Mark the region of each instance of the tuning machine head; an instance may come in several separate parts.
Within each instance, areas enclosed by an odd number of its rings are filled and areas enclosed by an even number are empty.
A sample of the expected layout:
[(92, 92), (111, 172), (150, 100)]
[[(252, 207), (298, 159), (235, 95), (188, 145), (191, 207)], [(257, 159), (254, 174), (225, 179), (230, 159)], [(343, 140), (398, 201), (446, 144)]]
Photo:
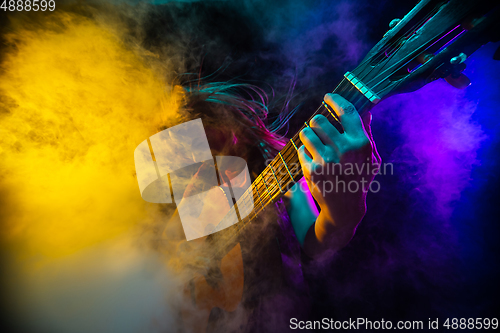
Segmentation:
[(391, 22), (389, 24), (389, 31), (388, 29), (384, 35), (384, 37), (388, 35), (388, 34), (392, 29), (396, 27), (401, 20), (401, 19), (396, 18), (396, 19), (391, 20)]
[(439, 78), (444, 78), (446, 82), (447, 82), (454, 87), (459, 89), (463, 89), (469, 86), (471, 83), (470, 79), (465, 75), (461, 72), (467, 67), (464, 61), (468, 58), (464, 53), (460, 53), (460, 54), (450, 59), (450, 62), (447, 64), (445, 63), (438, 67), (427, 80), (429, 82), (433, 81)]
[(467, 58), (467, 55), (463, 53), (458, 54), (460, 55), (454, 57), (450, 59), (450, 64), (454, 65), (458, 65), (463, 63)]
[(446, 82), (453, 86), (454, 87), (460, 89), (464, 89), (470, 85), (471, 83), (470, 79), (465, 75), (461, 73), (457, 74), (459, 75), (455, 75), (451, 74), (444, 78)]
[(389, 29), (393, 29), (401, 20), (402, 19), (396, 18), (392, 20), (391, 21), (389, 24)]
[(470, 85), (471, 83), (470, 79), (465, 75), (461, 72), (466, 68), (465, 60), (467, 59), (467, 55), (464, 53), (460, 53), (460, 54), (450, 59), (450, 63), (452, 66), (450, 70), (450, 74), (444, 77), (445, 81), (454, 87), (460, 89), (464, 89)]

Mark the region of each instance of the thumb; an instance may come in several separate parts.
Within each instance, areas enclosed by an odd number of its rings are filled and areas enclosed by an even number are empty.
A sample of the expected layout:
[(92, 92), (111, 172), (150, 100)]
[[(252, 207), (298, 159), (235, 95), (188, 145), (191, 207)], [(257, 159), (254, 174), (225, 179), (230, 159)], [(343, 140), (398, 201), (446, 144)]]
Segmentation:
[(373, 138), (371, 130), (371, 124), (372, 116), (371, 112), (368, 111), (361, 116), (362, 120), (363, 126), (370, 140), (373, 142)]
[(378, 164), (381, 164), (381, 158), (379, 154), (372, 134), (371, 127), (372, 114), (368, 111), (362, 116), (362, 123), (367, 135), (371, 142), (373, 154)]

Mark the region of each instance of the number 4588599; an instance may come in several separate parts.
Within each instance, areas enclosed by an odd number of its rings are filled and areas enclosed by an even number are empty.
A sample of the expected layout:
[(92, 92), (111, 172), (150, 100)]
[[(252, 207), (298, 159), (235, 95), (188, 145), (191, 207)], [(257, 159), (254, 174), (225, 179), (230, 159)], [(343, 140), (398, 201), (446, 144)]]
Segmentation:
[(0, 7), (1, 10), (6, 11), (54, 11), (56, 6), (55, 0), (4, 0)]

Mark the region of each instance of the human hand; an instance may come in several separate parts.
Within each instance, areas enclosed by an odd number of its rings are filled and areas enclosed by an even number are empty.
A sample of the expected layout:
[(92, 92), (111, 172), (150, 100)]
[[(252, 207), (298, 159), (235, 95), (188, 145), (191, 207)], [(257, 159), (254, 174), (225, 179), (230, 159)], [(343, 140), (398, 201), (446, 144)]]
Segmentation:
[(365, 200), (370, 184), (378, 171), (381, 160), (372, 137), (370, 128), (371, 114), (367, 113), (362, 120), (353, 105), (341, 96), (334, 94), (327, 94), (323, 100), (335, 111), (344, 129), (342, 134), (322, 115), (315, 116), (310, 122), (309, 127), (304, 128), (300, 133), (300, 138), (303, 144), (299, 149), (299, 159), (311, 193), (321, 208), (320, 214), (315, 225), (315, 238), (320, 244), (335, 239), (336, 246), (342, 247), (351, 239), (356, 227), (366, 212)]

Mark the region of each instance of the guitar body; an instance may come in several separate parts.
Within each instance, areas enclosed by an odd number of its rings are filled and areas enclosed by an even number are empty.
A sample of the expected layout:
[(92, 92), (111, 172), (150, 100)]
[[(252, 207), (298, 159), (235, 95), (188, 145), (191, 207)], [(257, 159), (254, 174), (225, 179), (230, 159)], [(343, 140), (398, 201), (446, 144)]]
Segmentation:
[(210, 314), (213, 308), (217, 307), (225, 311), (230, 312), (235, 311), (242, 299), (244, 287), (244, 280), (243, 261), (240, 243), (237, 243), (221, 260), (214, 269), (221, 271), (215, 281), (208, 281), (206, 276), (202, 275), (195, 276), (190, 282), (185, 285), (183, 294), (185, 299), (181, 311), (182, 320), (187, 332), (206, 332)]

